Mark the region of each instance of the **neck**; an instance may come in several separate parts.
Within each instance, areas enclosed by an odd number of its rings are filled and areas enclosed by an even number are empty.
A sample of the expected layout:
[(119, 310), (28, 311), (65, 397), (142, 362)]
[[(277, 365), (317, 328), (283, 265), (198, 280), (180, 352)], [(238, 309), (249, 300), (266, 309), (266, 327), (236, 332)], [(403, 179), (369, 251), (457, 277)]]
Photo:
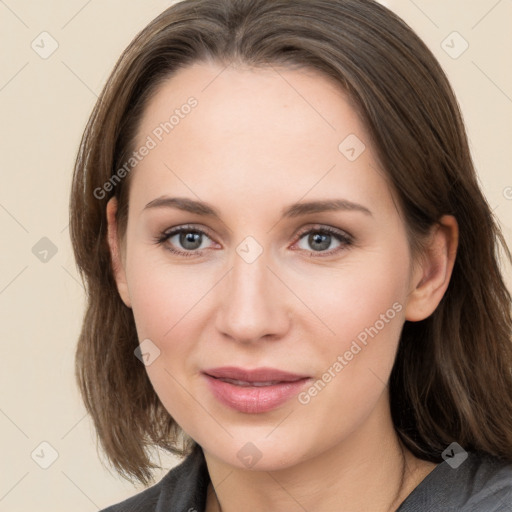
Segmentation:
[(241, 503), (250, 504), (250, 510), (267, 512), (315, 510), (315, 512), (339, 511), (362, 512), (370, 510), (377, 512), (393, 512), (433, 468), (435, 464), (417, 459), (400, 443), (392, 424), (390, 414), (383, 415), (377, 409), (357, 430), (334, 446), (287, 467), (271, 471), (248, 470), (231, 466), (208, 452), (204, 452), (211, 480), (207, 501), (206, 512), (239, 512)]

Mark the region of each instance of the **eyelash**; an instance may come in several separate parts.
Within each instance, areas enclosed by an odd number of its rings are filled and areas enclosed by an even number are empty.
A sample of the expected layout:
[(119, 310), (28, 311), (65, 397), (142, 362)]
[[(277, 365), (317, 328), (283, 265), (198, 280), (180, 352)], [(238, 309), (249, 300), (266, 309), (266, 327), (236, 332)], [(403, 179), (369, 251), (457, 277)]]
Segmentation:
[[(324, 226), (320, 228), (310, 228), (298, 233), (298, 242), (306, 235), (313, 233), (325, 234), (330, 235), (337, 239), (343, 245), (333, 250), (325, 251), (311, 251), (311, 257), (325, 257), (330, 256), (344, 250), (353, 244), (353, 240), (351, 236), (328, 226)], [(193, 233), (204, 235), (211, 239), (207, 231), (191, 226), (182, 226), (168, 231), (162, 232), (159, 236), (155, 238), (156, 245), (162, 245), (177, 234), (194, 232)], [(197, 256), (201, 256), (204, 250), (197, 250), (182, 251), (166, 246), (165, 249), (176, 255), (187, 257)]]

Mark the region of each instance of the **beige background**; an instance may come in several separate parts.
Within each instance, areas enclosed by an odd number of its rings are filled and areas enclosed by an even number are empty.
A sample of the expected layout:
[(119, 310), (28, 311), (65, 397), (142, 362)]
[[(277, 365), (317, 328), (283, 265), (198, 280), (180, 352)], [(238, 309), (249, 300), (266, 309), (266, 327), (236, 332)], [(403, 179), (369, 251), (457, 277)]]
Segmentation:
[[(57, 511), (93, 512), (140, 491), (101, 466), (91, 425), (79, 398), (73, 376), (73, 357), (83, 309), (83, 290), (76, 273), (68, 234), (68, 197), (73, 160), (86, 120), (100, 91), (119, 54), (140, 29), (172, 2), (161, 0), (80, 0), (54, 1), (0, 0), (0, 32), (1, 36), (0, 73), (1, 150), (0, 227), (2, 246), (0, 253), (0, 295), (2, 358), (0, 377), (0, 511)], [(508, 242), (512, 246), (512, 129), (512, 30), (512, 2), (508, 0), (391, 0), (385, 3), (407, 21), (433, 50), (449, 76), (462, 107), (481, 184), (492, 208), (501, 222)], [(54, 42), (41, 32), (47, 31), (58, 44), (57, 51), (44, 60), (31, 46), (32, 42), (39, 53), (48, 52)], [(38, 242), (46, 236), (58, 251), (48, 253), (46, 262), (41, 261), (46, 242)], [(162, 457), (166, 469), (156, 474), (156, 481), (177, 461)], [(452, 32), (457, 31), (470, 47), (457, 58), (451, 58), (463, 49), (464, 41)], [(52, 449), (59, 455), (46, 470), (39, 465), (52, 462)], [(509, 267), (505, 268), (509, 285), (512, 281)]]

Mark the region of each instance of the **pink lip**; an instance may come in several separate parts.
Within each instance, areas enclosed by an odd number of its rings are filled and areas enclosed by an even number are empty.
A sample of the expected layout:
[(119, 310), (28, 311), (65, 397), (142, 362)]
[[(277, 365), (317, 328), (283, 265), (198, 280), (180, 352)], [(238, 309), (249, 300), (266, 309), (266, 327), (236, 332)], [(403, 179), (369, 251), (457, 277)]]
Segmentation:
[[(224, 367), (206, 370), (203, 372), (213, 395), (223, 404), (244, 413), (262, 413), (276, 408), (300, 392), (307, 382), (311, 380), (308, 376), (294, 374), (271, 368), (261, 368), (249, 370), (233, 367)], [(220, 379), (230, 379), (244, 382), (248, 385), (244, 385), (228, 382)], [(274, 384), (262, 386), (250, 385), (254, 383), (270, 382), (275, 380)]]

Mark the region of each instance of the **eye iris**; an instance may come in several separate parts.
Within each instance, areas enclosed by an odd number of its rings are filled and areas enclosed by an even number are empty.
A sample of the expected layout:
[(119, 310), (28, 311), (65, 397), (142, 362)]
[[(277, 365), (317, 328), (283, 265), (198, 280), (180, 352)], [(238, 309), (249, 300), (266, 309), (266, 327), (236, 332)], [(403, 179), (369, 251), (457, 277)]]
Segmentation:
[(310, 234), (307, 241), (311, 244), (309, 245), (315, 249), (313, 250), (324, 250), (328, 248), (330, 244), (331, 235), (318, 233)]
[[(192, 232), (188, 231), (189, 232), (184, 232), (180, 233), (180, 238), (179, 240), (181, 245), (186, 249), (193, 250), (197, 249), (200, 245), (201, 234), (196, 232)], [(197, 246), (193, 246), (195, 245), (199, 239), (199, 243)], [(192, 243), (192, 246), (187, 245)]]

